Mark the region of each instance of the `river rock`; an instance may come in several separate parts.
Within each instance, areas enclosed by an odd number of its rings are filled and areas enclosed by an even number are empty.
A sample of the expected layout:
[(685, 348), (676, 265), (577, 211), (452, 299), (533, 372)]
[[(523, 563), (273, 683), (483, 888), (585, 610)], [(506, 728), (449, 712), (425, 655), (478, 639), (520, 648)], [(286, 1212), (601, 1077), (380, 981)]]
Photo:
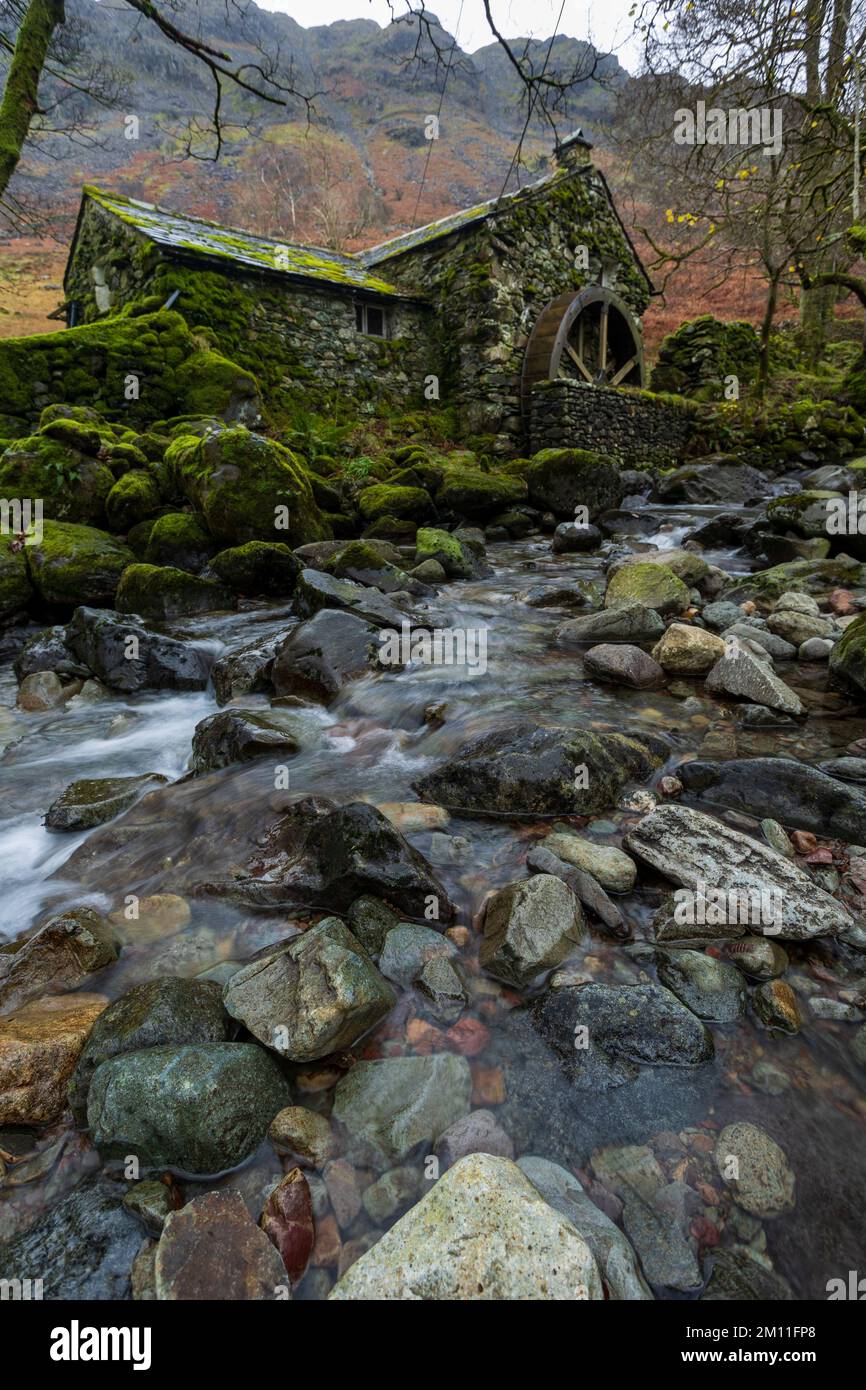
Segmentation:
[(651, 984), (621, 986), (602, 984), (584, 984), (551, 990), (536, 1007), (535, 1020), (539, 1031), (560, 1058), (568, 1077), (579, 1089), (600, 1092), (623, 1084), (637, 1077), (639, 1066), (697, 1066), (713, 1057), (713, 1040), (704, 1024), (667, 989)]
[(782, 593), (773, 606), (775, 612), (785, 611), (798, 613), (816, 617), (820, 616), (820, 610), (817, 600), (810, 594), (793, 590)]
[(741, 639), (735, 639), (736, 647), (727, 646), (726, 651), (706, 677), (706, 688), (711, 693), (732, 696), (792, 715), (802, 715), (805, 711), (799, 697), (765, 664), (741, 645)]
[(16, 702), (19, 708), (28, 712), (43, 712), (63, 706), (66, 698), (63, 683), (53, 671), (39, 671), (24, 677), (19, 686)]
[(566, 863), (577, 867), (590, 875), (607, 890), (622, 893), (630, 891), (635, 882), (637, 870), (633, 860), (619, 848), (584, 838), (561, 824), (554, 826), (553, 832), (541, 842), (541, 847)]
[(652, 658), (669, 674), (698, 674), (708, 671), (725, 652), (725, 641), (707, 630), (680, 623), (672, 623), (653, 649)]
[(457, 1019), (469, 1002), (469, 996), (461, 974), (454, 964), (443, 955), (437, 955), (425, 962), (417, 978), (416, 987), (426, 1002), (427, 1010), (442, 1022), (452, 1023)]
[(590, 1247), (570, 1222), (544, 1200), (535, 1187), (510, 1159), (472, 1153), (450, 1168), (424, 1197), (349, 1269), (330, 1293), (331, 1300), (376, 1300), (415, 1299), (448, 1301), (505, 1300), (573, 1301), (604, 1298), (602, 1283)]
[(278, 1251), (250, 1215), (240, 1191), (229, 1190), (205, 1192), (168, 1217), (155, 1254), (155, 1287), (157, 1299), (166, 1301), (219, 1300), (240, 1301), (274, 1299), (287, 1282), (286, 1271)]
[(204, 649), (149, 630), (134, 615), (124, 616), (99, 609), (82, 607), (77, 609), (66, 629), (66, 644), (76, 657), (109, 688), (127, 693), (147, 689), (172, 688), (182, 690), (204, 689), (208, 682), (213, 656)]
[(644, 780), (663, 760), (668, 750), (662, 739), (649, 734), (636, 739), (618, 734), (595, 734), (586, 729), (570, 730), (522, 722), (478, 736), (463, 745), (455, 757), (412, 784), (423, 798), (451, 808), (531, 814), (547, 813), (588, 814), (610, 807), (625, 780)]
[(794, 1294), (786, 1281), (763, 1263), (757, 1252), (746, 1246), (718, 1247), (713, 1253), (713, 1266), (711, 1275), (700, 1301), (756, 1301), (767, 1302), (790, 1301), (794, 1299)]
[(270, 755), (278, 759), (292, 756), (301, 749), (301, 734), (297, 717), (290, 713), (276, 710), (266, 712), (232, 709), (209, 716), (197, 724), (193, 736), (189, 771), (200, 773)]
[(736, 637), (761, 649), (775, 660), (793, 660), (797, 654), (797, 648), (791, 643), (756, 623), (739, 621), (728, 628), (725, 632), (725, 639)]
[(800, 646), (809, 639), (818, 638), (826, 639), (838, 636), (839, 630), (834, 620), (807, 613), (786, 610), (780, 611), (776, 610), (767, 617), (768, 630), (796, 647)]
[(689, 794), (758, 817), (772, 816), (787, 826), (808, 831), (820, 825), (824, 832), (850, 843), (862, 843), (866, 837), (866, 792), (795, 758), (749, 758), (717, 762), (696, 761), (682, 765), (677, 772)]
[(605, 595), (605, 608), (610, 609), (637, 602), (661, 615), (679, 614), (689, 607), (690, 597), (688, 586), (661, 562), (642, 561), (622, 566), (610, 577)]
[(561, 860), (542, 845), (536, 845), (527, 854), (526, 865), (530, 872), (552, 874), (563, 879), (573, 891), (580, 902), (599, 918), (613, 935), (620, 937), (628, 935), (628, 930), (618, 909), (595, 878), (590, 874)]
[(275, 1115), (290, 1102), (289, 1088), (277, 1062), (259, 1046), (247, 1043), (221, 1042), (181, 1046), (171, 1045), (124, 1053), (100, 1064), (93, 1073), (87, 1103), (87, 1119), (96, 1148), (111, 1154), (136, 1154), (143, 1165), (175, 1168), (190, 1174), (214, 1174), (237, 1166), (260, 1145)]
[(725, 952), (739, 971), (753, 979), (764, 981), (772, 979), (783, 974), (789, 964), (788, 955), (778, 943), (765, 937), (749, 936), (726, 945)]
[(423, 858), (375, 807), (361, 801), (335, 808), (307, 797), (291, 807), (279, 827), (279, 842), (270, 873), (221, 880), (211, 885), (211, 891), (254, 906), (282, 907), (297, 904), (344, 912), (363, 895), (384, 899), (400, 913), (425, 918), (434, 899), (440, 922), (451, 919), (454, 909), (444, 888)]
[(46, 829), (61, 832), (75, 832), (89, 829), (106, 822), (123, 813), (150, 790), (167, 782), (168, 778), (159, 774), (149, 773), (135, 776), (80, 779), (70, 783), (48, 808), (44, 821)]
[(260, 1227), (278, 1251), (284, 1268), (293, 1287), (302, 1279), (313, 1251), (315, 1240), (315, 1225), (312, 1199), (308, 1182), (299, 1168), (293, 1168), (269, 1194), (260, 1218)]
[(81, 907), (52, 918), (32, 935), (0, 952), (0, 1015), (11, 1013), (30, 999), (44, 993), (59, 993), (75, 989), (90, 975), (113, 963), (117, 958), (117, 950), (111, 930), (102, 917), (91, 908)]
[(814, 637), (808, 639), (801, 644), (797, 652), (798, 659), (802, 661), (823, 661), (828, 659), (835, 643), (826, 638)]
[(672, 991), (697, 1017), (711, 1021), (729, 1023), (742, 1016), (745, 1010), (745, 989), (742, 977), (735, 966), (697, 950), (681, 949), (657, 953), (657, 968), (659, 981)]
[(607, 641), (637, 642), (655, 640), (664, 632), (664, 621), (654, 609), (640, 602), (629, 602), (591, 614), (582, 615), (567, 622), (558, 629), (556, 636), (558, 641), (565, 645), (577, 645), (599, 643)]
[(87, 1178), (20, 1235), (0, 1245), (0, 1280), (43, 1280), (42, 1298), (46, 1301), (122, 1301), (130, 1297), (130, 1270), (145, 1236), (139, 1221), (121, 1204), (125, 1188), (99, 1175)]
[(628, 686), (634, 689), (649, 689), (662, 683), (664, 674), (659, 664), (639, 647), (626, 644), (601, 644), (590, 649), (584, 656), (584, 671), (601, 681)]
[(92, 992), (41, 997), (31, 1001), (14, 1013), (0, 1020), (0, 1124), (23, 1125), (49, 1124), (59, 1118), (67, 1108), (66, 1086), (90, 1029), (108, 1002), (104, 996)]
[(293, 1062), (309, 1062), (351, 1046), (392, 1008), (397, 999), (358, 941), (338, 918), (328, 918), (291, 940), (287, 946), (256, 959), (232, 975), (225, 987), (225, 1009), (258, 1039)]
[(848, 689), (852, 689), (862, 697), (866, 690), (866, 613), (862, 613), (846, 627), (840, 640), (834, 647), (829, 659), (829, 667), (832, 679), (838, 684)]
[(590, 551), (598, 548), (602, 542), (602, 535), (599, 529), (591, 524), (582, 524), (571, 521), (566, 521), (559, 524), (554, 533), (552, 541), (552, 549), (554, 554)]
[(418, 978), (427, 962), (437, 956), (454, 956), (457, 948), (446, 937), (430, 928), (410, 923), (400, 923), (386, 933), (379, 962), (379, 970), (389, 980), (405, 988), (410, 987)]
[(623, 1206), (622, 1221), (627, 1236), (638, 1253), (645, 1276), (651, 1285), (666, 1293), (672, 1292), (677, 1295), (694, 1295), (703, 1286), (703, 1276), (695, 1253), (693, 1240), (686, 1235), (679, 1205), (691, 1199), (696, 1213), (700, 1204), (696, 1193), (684, 1184), (675, 1182), (659, 1190), (651, 1202), (634, 1195), (627, 1196)]
[(420, 1174), (417, 1169), (410, 1165), (403, 1165), (389, 1170), (364, 1190), (362, 1198), (364, 1209), (372, 1221), (380, 1226), (387, 1222), (390, 1218), (413, 1203), (418, 1195)]
[(303, 620), (310, 619), (323, 610), (338, 610), (349, 611), (377, 628), (386, 627), (399, 629), (406, 615), (388, 598), (377, 589), (312, 569), (303, 569), (299, 575), (295, 595), (295, 603), (299, 617)]
[(479, 1109), (458, 1120), (440, 1135), (434, 1150), (442, 1171), (452, 1166), (461, 1159), (472, 1153), (484, 1153), (507, 1158), (514, 1158), (514, 1146), (510, 1136), (506, 1133), (490, 1110)]
[(250, 694), (268, 692), (271, 688), (271, 671), (277, 648), (284, 639), (282, 634), (256, 640), (219, 657), (214, 664), (211, 673), (215, 697), (218, 704), (223, 705), (236, 698)]
[(773, 979), (760, 985), (751, 995), (751, 1003), (756, 1015), (770, 1031), (777, 1031), (793, 1035), (799, 1032), (802, 1025), (799, 1007), (792, 989), (787, 983), (779, 979)]
[(518, 1160), (518, 1166), (548, 1204), (569, 1221), (587, 1243), (596, 1261), (607, 1298), (619, 1301), (640, 1301), (652, 1299), (652, 1295), (643, 1277), (633, 1249), (620, 1229), (587, 1195), (578, 1179), (566, 1169), (544, 1158), (526, 1155)]
[(746, 464), (713, 461), (687, 464), (662, 477), (654, 490), (653, 497), (657, 500), (706, 504), (745, 503), (764, 500), (769, 483), (766, 475)]
[(354, 613), (325, 609), (292, 631), (277, 648), (271, 669), (272, 682), (277, 695), (294, 695), (328, 703), (347, 685), (378, 666), (380, 628)]
[(363, 1153), (401, 1163), (420, 1142), (434, 1143), (449, 1126), (469, 1112), (472, 1084), (468, 1064), (462, 1056), (436, 1053), (423, 1056), (405, 1056), (358, 1062), (338, 1083), (334, 1095), (333, 1118), (343, 1126), (354, 1146)]
[(519, 987), (529, 983), (540, 973), (559, 965), (579, 942), (584, 932), (583, 918), (579, 902), (567, 884), (558, 877), (543, 873), (509, 885), (497, 891), (487, 902), (484, 917), (480, 962), (488, 973)]
[(760, 902), (762, 892), (775, 909), (773, 925), (776, 938), (799, 940), (843, 930), (851, 921), (848, 911), (813, 881), (804, 871), (777, 852), (703, 813), (681, 805), (666, 803), (643, 818), (624, 840), (627, 849), (676, 884), (697, 893), (709, 888), (748, 894), (750, 901)]
[(704, 606), (701, 613), (702, 620), (716, 632), (723, 632), (742, 622), (744, 612), (738, 604), (725, 600), (717, 600)]
[(223, 1007), (221, 988), (214, 982), (175, 978), (161, 978), (134, 986), (114, 1001), (102, 1012), (90, 1031), (69, 1084), (69, 1101), (78, 1122), (82, 1125), (86, 1116), (87, 1098), (93, 1073), (106, 1060), (128, 1052), (170, 1044), (218, 1043), (229, 1040), (232, 1024)]
[(736, 1122), (725, 1127), (718, 1136), (714, 1151), (714, 1160), (719, 1175), (729, 1188), (739, 1206), (760, 1219), (774, 1218), (794, 1207), (795, 1179), (784, 1151), (765, 1130), (749, 1122)]
[(336, 1141), (329, 1120), (317, 1112), (302, 1106), (289, 1106), (279, 1112), (270, 1125), (268, 1136), (276, 1148), (287, 1151), (313, 1168), (321, 1168), (336, 1152)]

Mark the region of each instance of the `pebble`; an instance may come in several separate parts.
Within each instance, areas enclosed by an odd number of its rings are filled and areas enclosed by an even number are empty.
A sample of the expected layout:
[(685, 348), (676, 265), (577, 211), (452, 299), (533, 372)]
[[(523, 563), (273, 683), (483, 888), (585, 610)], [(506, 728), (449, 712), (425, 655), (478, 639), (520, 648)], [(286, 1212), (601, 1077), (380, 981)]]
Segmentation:
[(793, 844), (782, 826), (775, 820), (768, 818), (761, 821), (761, 829), (768, 844), (774, 849), (786, 857), (793, 858), (795, 853)]

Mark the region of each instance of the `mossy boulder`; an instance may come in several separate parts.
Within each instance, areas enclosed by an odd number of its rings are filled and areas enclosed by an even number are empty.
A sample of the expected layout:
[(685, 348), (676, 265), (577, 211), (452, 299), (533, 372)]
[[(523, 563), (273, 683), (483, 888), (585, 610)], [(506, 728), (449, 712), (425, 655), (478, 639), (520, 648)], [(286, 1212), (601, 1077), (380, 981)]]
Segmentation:
[(226, 549), (215, 555), (209, 567), (220, 581), (235, 593), (245, 595), (287, 596), (293, 592), (302, 564), (288, 546), (276, 542), (250, 541), (241, 546)]
[(534, 506), (551, 511), (558, 517), (573, 517), (577, 506), (585, 506), (591, 519), (603, 511), (618, 507), (625, 493), (618, 465), (593, 452), (579, 449), (546, 449), (537, 453), (523, 469), (530, 501)]
[(61, 608), (74, 608), (82, 605), (98, 607), (113, 604), (121, 574), (135, 560), (131, 550), (104, 532), (92, 527), (57, 521), (45, 521), (41, 541), (26, 548), (26, 558), (32, 584), (40, 598), (49, 605)]
[(453, 534), (438, 528), (419, 528), (416, 537), (416, 549), (415, 564), (419, 565), (431, 560), (439, 562), (449, 579), (465, 579), (473, 577), (477, 571), (476, 561), (470, 550)]
[(783, 532), (790, 530), (806, 538), (828, 536), (828, 501), (842, 497), (838, 492), (820, 489), (813, 489), (772, 499), (767, 506), (767, 518), (775, 530)]
[(105, 501), (105, 510), (109, 528), (115, 532), (125, 534), (135, 525), (151, 516), (162, 504), (157, 482), (149, 472), (138, 469), (124, 474), (114, 485)]
[[(150, 528), (142, 557), (149, 565), (174, 567), (192, 573), (199, 573), (205, 566), (215, 551), (215, 544), (198, 518), (192, 514), (183, 512), (169, 512), (155, 519)], [(127, 538), (132, 545), (132, 535)]]
[(370, 524), (387, 517), (412, 520), (419, 523), (431, 519), (436, 512), (429, 493), (424, 488), (397, 486), (380, 482), (363, 489), (358, 498), (358, 506), (364, 521)]
[(690, 603), (690, 591), (686, 584), (664, 565), (652, 563), (637, 563), (622, 566), (610, 579), (605, 596), (605, 608), (618, 608), (629, 604), (638, 603), (663, 615), (683, 613)]
[(124, 570), (117, 588), (115, 606), (119, 612), (137, 614), (146, 618), (170, 619), (182, 616), (189, 616), (234, 607), (234, 597), (227, 587), (179, 569), (134, 563)]
[(527, 483), (520, 477), (498, 472), (485, 472), (479, 468), (449, 468), (436, 495), (437, 506), (456, 515), (475, 518), (490, 516), (503, 509), (528, 499)]
[(433, 495), (443, 482), (445, 474), (442, 466), (423, 461), (423, 456), (408, 466), (389, 476), (387, 480), (391, 486), (405, 486), (424, 489)]
[(768, 607), (786, 591), (799, 591), (818, 596), (826, 595), (835, 588), (855, 588), (866, 585), (866, 566), (849, 556), (842, 555), (829, 559), (801, 560), (791, 561), (738, 578), (721, 592), (720, 599), (737, 603), (753, 600)]
[(177, 391), (190, 413), (208, 414), (221, 417), (227, 421), (250, 425), (258, 423), (261, 413), (260, 391), (256, 377), (212, 348), (202, 348), (192, 354), (178, 369), (175, 379)]
[(60, 416), (49, 420), (40, 426), (39, 434), (66, 445), (80, 453), (90, 457), (97, 457), (106, 439), (112, 438), (109, 428), (94, 422), (72, 419)]
[(10, 499), (42, 499), (46, 516), (54, 520), (90, 523), (104, 522), (106, 500), (114, 484), (113, 474), (105, 463), (87, 457), (78, 450), (45, 434), (39, 434), (19, 440), (6, 449), (0, 461), (0, 496)]
[(650, 382), (652, 392), (670, 392), (705, 401), (723, 399), (724, 377), (735, 374), (741, 382), (753, 380), (758, 367), (760, 348), (758, 333), (752, 324), (744, 321), (722, 321), (708, 314), (685, 322), (663, 339)]
[(863, 613), (847, 626), (840, 640), (832, 649), (829, 659), (829, 667), (831, 679), (834, 683), (856, 690), (861, 696), (866, 696), (866, 613)]
[(252, 540), (285, 542), (293, 547), (328, 537), (330, 531), (315, 501), (307, 474), (295, 456), (281, 444), (241, 427), (213, 431), (200, 438), (190, 435), (179, 435), (166, 452), (165, 464), (172, 469), (179, 489), (202, 515), (210, 535), (224, 546), (237, 546)]
[(10, 535), (0, 534), (0, 619), (5, 619), (26, 608), (34, 593), (30, 580), (25, 555), (25, 546), (17, 550), (13, 549), (14, 538)]

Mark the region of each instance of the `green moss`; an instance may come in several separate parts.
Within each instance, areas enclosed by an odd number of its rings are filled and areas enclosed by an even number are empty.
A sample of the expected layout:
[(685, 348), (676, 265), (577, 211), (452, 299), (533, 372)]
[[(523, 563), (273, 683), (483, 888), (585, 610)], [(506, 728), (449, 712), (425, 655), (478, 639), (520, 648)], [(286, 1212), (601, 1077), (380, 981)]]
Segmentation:
[(639, 562), (622, 566), (609, 580), (605, 598), (605, 608), (617, 608), (629, 603), (638, 602), (662, 614), (681, 614), (690, 604), (690, 589), (673, 572), (661, 564)]
[(124, 534), (141, 521), (145, 520), (160, 508), (161, 502), (160, 493), (155, 479), (147, 471), (135, 470), (127, 473), (116, 482), (107, 497), (105, 508), (109, 527), (112, 531)]
[(446, 531), (438, 528), (419, 528), (416, 537), (416, 549), (415, 564), (420, 564), (428, 560), (437, 560), (449, 578), (462, 579), (471, 577), (474, 571), (472, 558), (457, 537)]
[(863, 613), (847, 626), (839, 642), (835, 644), (830, 655), (829, 664), (831, 679), (837, 684), (856, 691), (861, 697), (866, 696), (866, 613)]
[(358, 505), (363, 518), (367, 523), (372, 523), (386, 516), (402, 519), (409, 519), (419, 522), (429, 519), (434, 511), (432, 500), (424, 489), (415, 487), (396, 487), (382, 482), (363, 489), (358, 498)]
[(206, 564), (214, 552), (215, 546), (199, 518), (189, 513), (181, 512), (171, 512), (158, 517), (153, 523), (149, 532), (143, 557), (151, 565), (172, 567), (197, 574)]
[(17, 441), (7, 449), (0, 460), (0, 495), (8, 499), (42, 499), (45, 515), (53, 519), (100, 523), (105, 517), (105, 503), (115, 479), (106, 465), (86, 457), (70, 446), (44, 434), (40, 434)]
[(178, 488), (202, 515), (211, 537), (224, 545), (239, 545), (251, 540), (284, 541), (292, 546), (328, 538), (329, 531), (316, 504), (307, 475), (297, 459), (282, 445), (240, 427), (215, 432), (203, 438), (183, 434), (173, 441), (166, 454), (165, 465), (173, 471)]
[(25, 609), (33, 596), (33, 590), (30, 580), (23, 546), (17, 550), (13, 550), (14, 537), (0, 533), (0, 619), (6, 619)]
[(769, 606), (786, 591), (799, 591), (821, 596), (838, 587), (847, 588), (863, 586), (866, 582), (866, 566), (853, 559), (840, 557), (829, 559), (790, 561), (753, 574), (740, 577), (722, 591), (720, 598), (739, 603), (750, 600)]
[(221, 551), (211, 561), (210, 568), (217, 577), (235, 593), (245, 595), (289, 596), (294, 590), (297, 578), (302, 567), (301, 563), (287, 545), (271, 542), (251, 541), (242, 545)]
[(123, 571), (117, 590), (115, 603), (118, 611), (137, 614), (147, 618), (171, 619), (182, 616), (188, 616), (235, 607), (233, 597), (225, 586), (176, 568), (134, 563)]
[(260, 395), (258, 382), (253, 374), (244, 370), (217, 351), (204, 347), (185, 360), (176, 377), (178, 389), (190, 412), (223, 416), (227, 419), (255, 422), (260, 414)]
[(528, 500), (528, 490), (525, 481), (518, 477), (499, 472), (488, 473), (470, 465), (465, 466), (449, 461), (443, 481), (436, 495), (437, 504), (442, 508), (459, 516), (476, 517), (485, 517), (516, 503)]
[(39, 597), (47, 604), (64, 609), (85, 605), (103, 606), (113, 603), (121, 573), (135, 558), (129, 549), (101, 530), (87, 526), (55, 521), (45, 521), (41, 541), (25, 548), (26, 560), (31, 581)]
[(594, 518), (599, 512), (618, 506), (624, 494), (617, 465), (594, 452), (577, 449), (546, 449), (535, 454), (524, 472), (531, 503), (543, 510), (552, 510), (557, 517), (572, 518), (578, 506), (586, 507), (590, 518)]
[(84, 455), (95, 458), (99, 453), (106, 436), (110, 437), (110, 433), (104, 426), (101, 430), (96, 424), (61, 417), (50, 420), (40, 426), (40, 434), (66, 445)]

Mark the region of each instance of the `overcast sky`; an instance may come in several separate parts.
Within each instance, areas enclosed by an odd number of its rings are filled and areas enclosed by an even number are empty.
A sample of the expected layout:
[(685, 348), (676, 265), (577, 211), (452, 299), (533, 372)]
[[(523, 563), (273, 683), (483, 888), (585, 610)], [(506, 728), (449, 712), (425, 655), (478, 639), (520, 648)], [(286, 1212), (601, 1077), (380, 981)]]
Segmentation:
[[(550, 37), (562, 7), (563, 11), (558, 32), (576, 38), (591, 38), (601, 50), (615, 52), (625, 67), (633, 67), (634, 49), (630, 42), (631, 22), (627, 17), (632, 0), (566, 0), (563, 9), (562, 0), (493, 0), (492, 10), (497, 27), (508, 38), (529, 36), (541, 39)], [(386, 26), (394, 14), (406, 12), (406, 0), (350, 0), (255, 0), (261, 8), (286, 12), (305, 28), (330, 23), (336, 20), (366, 17)], [(481, 0), (464, 0), (457, 37), (461, 49), (470, 52), (492, 41)], [(445, 29), (454, 35), (461, 8), (460, 0), (427, 0), (427, 8), (437, 16)], [(413, 0), (416, 9), (420, 0)]]

